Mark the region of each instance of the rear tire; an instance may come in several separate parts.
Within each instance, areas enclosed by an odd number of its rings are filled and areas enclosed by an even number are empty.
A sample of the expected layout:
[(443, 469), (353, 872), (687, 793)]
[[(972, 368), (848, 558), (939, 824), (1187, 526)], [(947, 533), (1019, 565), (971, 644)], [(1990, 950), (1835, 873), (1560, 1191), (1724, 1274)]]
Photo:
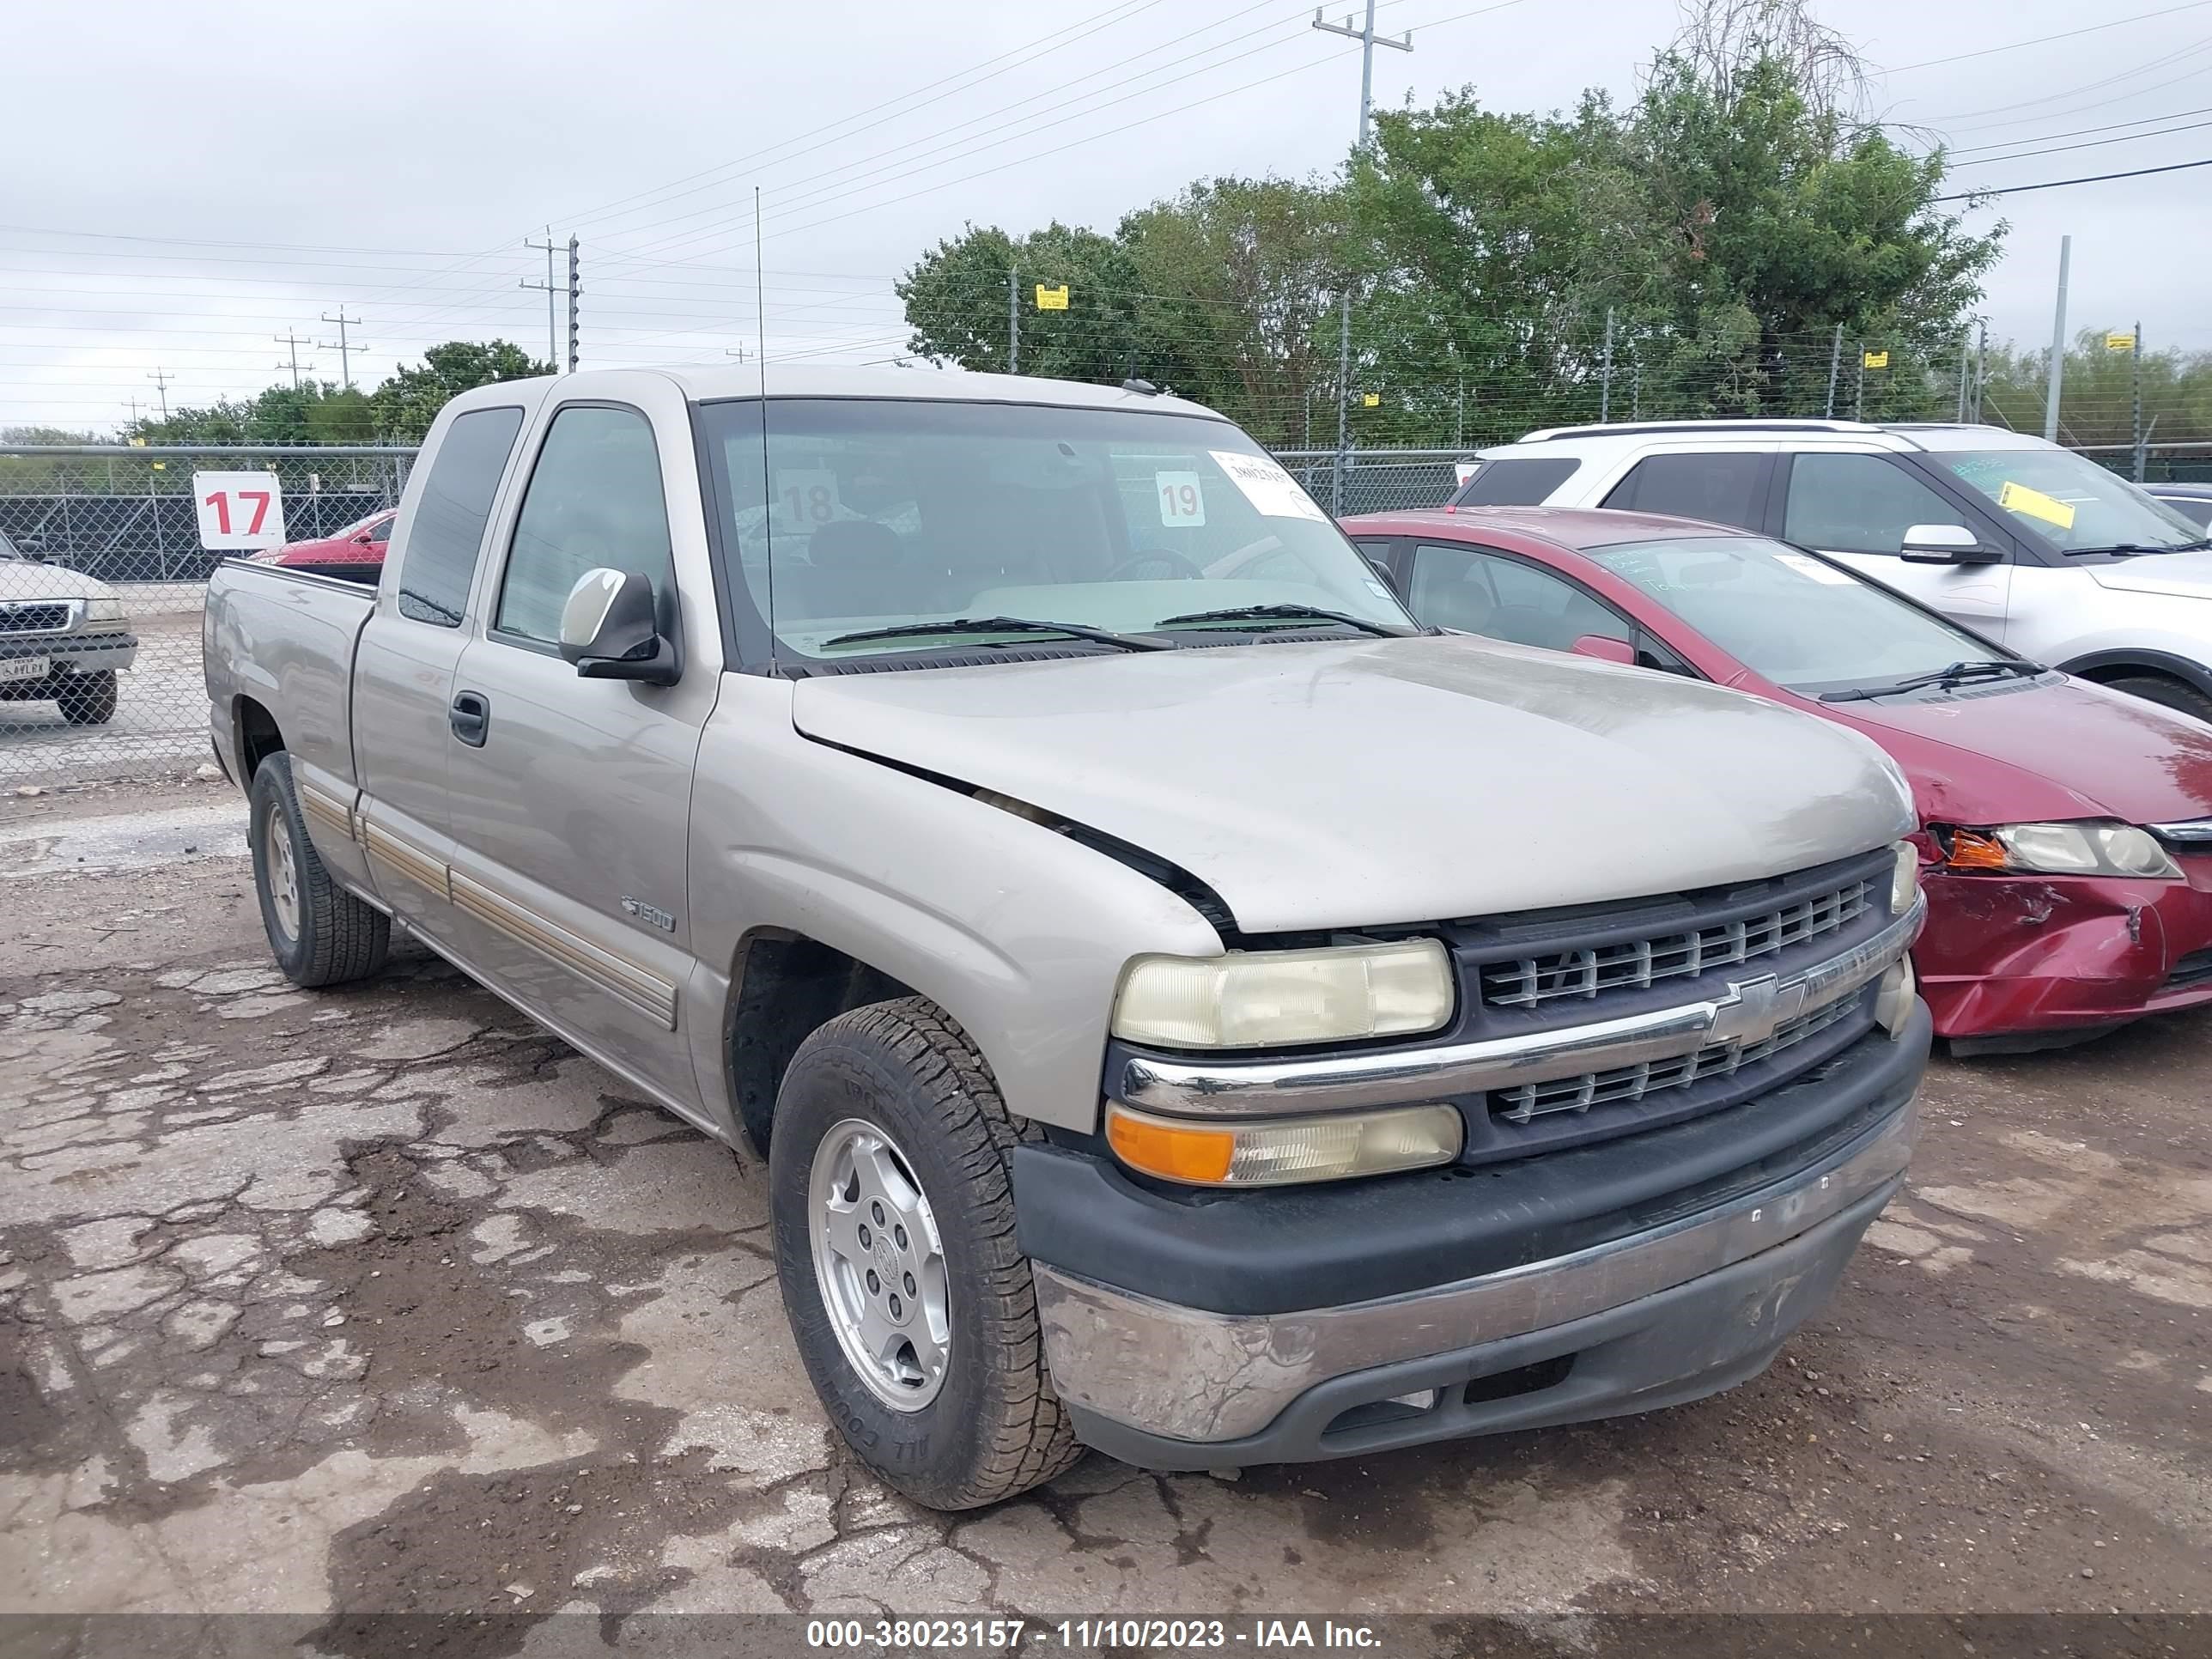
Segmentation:
[(2104, 681), (2107, 688), (2154, 702), (2212, 725), (2212, 697), (2186, 682), (2163, 675), (2131, 675)]
[(368, 977), (382, 967), (389, 947), (390, 918), (332, 882), (310, 841), (290, 775), (289, 757), (280, 750), (261, 760), (249, 789), (250, 834), (255, 881), (266, 934), (277, 964), (294, 983), (307, 989)]
[(68, 723), (81, 726), (105, 725), (113, 719), (118, 702), (118, 675), (113, 669), (87, 674), (68, 676), (60, 681), (56, 696), (58, 710)]
[[(1018, 1247), (1007, 1158), (1017, 1142), (1040, 1137), (1010, 1117), (981, 1054), (956, 1023), (925, 999), (909, 998), (856, 1009), (825, 1023), (800, 1044), (780, 1087), (769, 1156), (774, 1240), (784, 1302), (799, 1350), (819, 1396), (854, 1452), (889, 1484), (915, 1501), (946, 1511), (981, 1507), (1025, 1492), (1069, 1468), (1082, 1454), (1047, 1371), (1029, 1261)], [(927, 1310), (890, 1295), (911, 1273), (927, 1300), (933, 1273), (942, 1291)], [(871, 1190), (883, 1194), (883, 1218), (893, 1231), (918, 1217), (923, 1224), (897, 1241), (861, 1224), (878, 1207)], [(832, 1241), (838, 1215), (866, 1242), (848, 1255)], [(877, 1187), (853, 1170), (855, 1144), (879, 1162)], [(872, 1349), (891, 1358), (865, 1377), (854, 1354)], [(942, 1334), (915, 1330), (924, 1312), (943, 1314)], [(906, 1253), (909, 1237), (927, 1262)]]

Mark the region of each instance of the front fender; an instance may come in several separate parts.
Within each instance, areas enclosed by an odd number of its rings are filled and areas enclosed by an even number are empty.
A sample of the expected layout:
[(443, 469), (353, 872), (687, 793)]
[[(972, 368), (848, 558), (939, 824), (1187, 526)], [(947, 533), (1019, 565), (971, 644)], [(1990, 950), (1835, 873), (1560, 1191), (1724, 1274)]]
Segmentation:
[[(1107, 1025), (1122, 967), (1141, 952), (1218, 955), (1221, 939), (1185, 902), (1126, 866), (1049, 830), (919, 775), (803, 738), (792, 726), (790, 683), (731, 674), (701, 742), (692, 804), (689, 888), (692, 939), (701, 961), (727, 973), (745, 936), (763, 927), (788, 929), (847, 953), (930, 998), (963, 1024), (988, 1062), (1010, 1109), (1024, 1117), (1085, 1133), (1097, 1129)], [(728, 1099), (726, 1055), (694, 1056)]]

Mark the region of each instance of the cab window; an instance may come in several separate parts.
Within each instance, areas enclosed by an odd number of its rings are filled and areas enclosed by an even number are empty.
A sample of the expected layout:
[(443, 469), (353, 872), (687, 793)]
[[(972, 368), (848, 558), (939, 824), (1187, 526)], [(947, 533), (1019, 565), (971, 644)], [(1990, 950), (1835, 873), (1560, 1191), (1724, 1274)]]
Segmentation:
[(1468, 548), (1423, 544), (1417, 547), (1413, 562), (1411, 607), (1422, 622), (1548, 649), (1568, 650), (1582, 635), (1591, 635), (1626, 641), (1632, 639), (1632, 627), (1611, 608), (1567, 580), (1517, 561)]
[(665, 594), (672, 582), (672, 552), (658, 453), (648, 421), (635, 410), (596, 405), (570, 405), (556, 415), (539, 452), (519, 513), (494, 624), (495, 632), (538, 643), (557, 642), (562, 612), (578, 579), (593, 567), (641, 572)]

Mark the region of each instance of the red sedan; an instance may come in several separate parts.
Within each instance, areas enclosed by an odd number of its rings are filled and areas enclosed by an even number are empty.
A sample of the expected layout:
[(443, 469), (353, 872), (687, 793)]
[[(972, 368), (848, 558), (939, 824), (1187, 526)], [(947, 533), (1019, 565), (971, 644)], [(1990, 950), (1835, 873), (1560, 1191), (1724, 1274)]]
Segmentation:
[(2037, 665), (1822, 556), (1758, 535), (1686, 520), (1603, 509), (1480, 508), (1369, 515), (1346, 520), (1346, 532), (1392, 578), (1422, 621), (1520, 643), (1706, 679), (1795, 706), (1864, 733), (1898, 762), (1915, 793), (1929, 917), (1914, 962), (1937, 1030), (1960, 1052), (2018, 1051), (2090, 1037), (2148, 1014), (2212, 1002), (2212, 726)]
[(321, 574), (369, 582), (379, 580), (386, 546), (398, 509), (387, 507), (327, 537), (291, 543), (275, 550), (255, 555), (256, 560), (314, 570)]

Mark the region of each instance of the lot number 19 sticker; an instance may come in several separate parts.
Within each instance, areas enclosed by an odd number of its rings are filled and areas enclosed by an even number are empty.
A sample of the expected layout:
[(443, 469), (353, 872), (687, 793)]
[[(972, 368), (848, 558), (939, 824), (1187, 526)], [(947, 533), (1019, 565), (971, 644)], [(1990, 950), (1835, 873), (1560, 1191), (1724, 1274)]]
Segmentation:
[(1192, 471), (1162, 471), (1155, 473), (1155, 488), (1161, 525), (1165, 527), (1203, 527), (1206, 522), (1200, 474)]

